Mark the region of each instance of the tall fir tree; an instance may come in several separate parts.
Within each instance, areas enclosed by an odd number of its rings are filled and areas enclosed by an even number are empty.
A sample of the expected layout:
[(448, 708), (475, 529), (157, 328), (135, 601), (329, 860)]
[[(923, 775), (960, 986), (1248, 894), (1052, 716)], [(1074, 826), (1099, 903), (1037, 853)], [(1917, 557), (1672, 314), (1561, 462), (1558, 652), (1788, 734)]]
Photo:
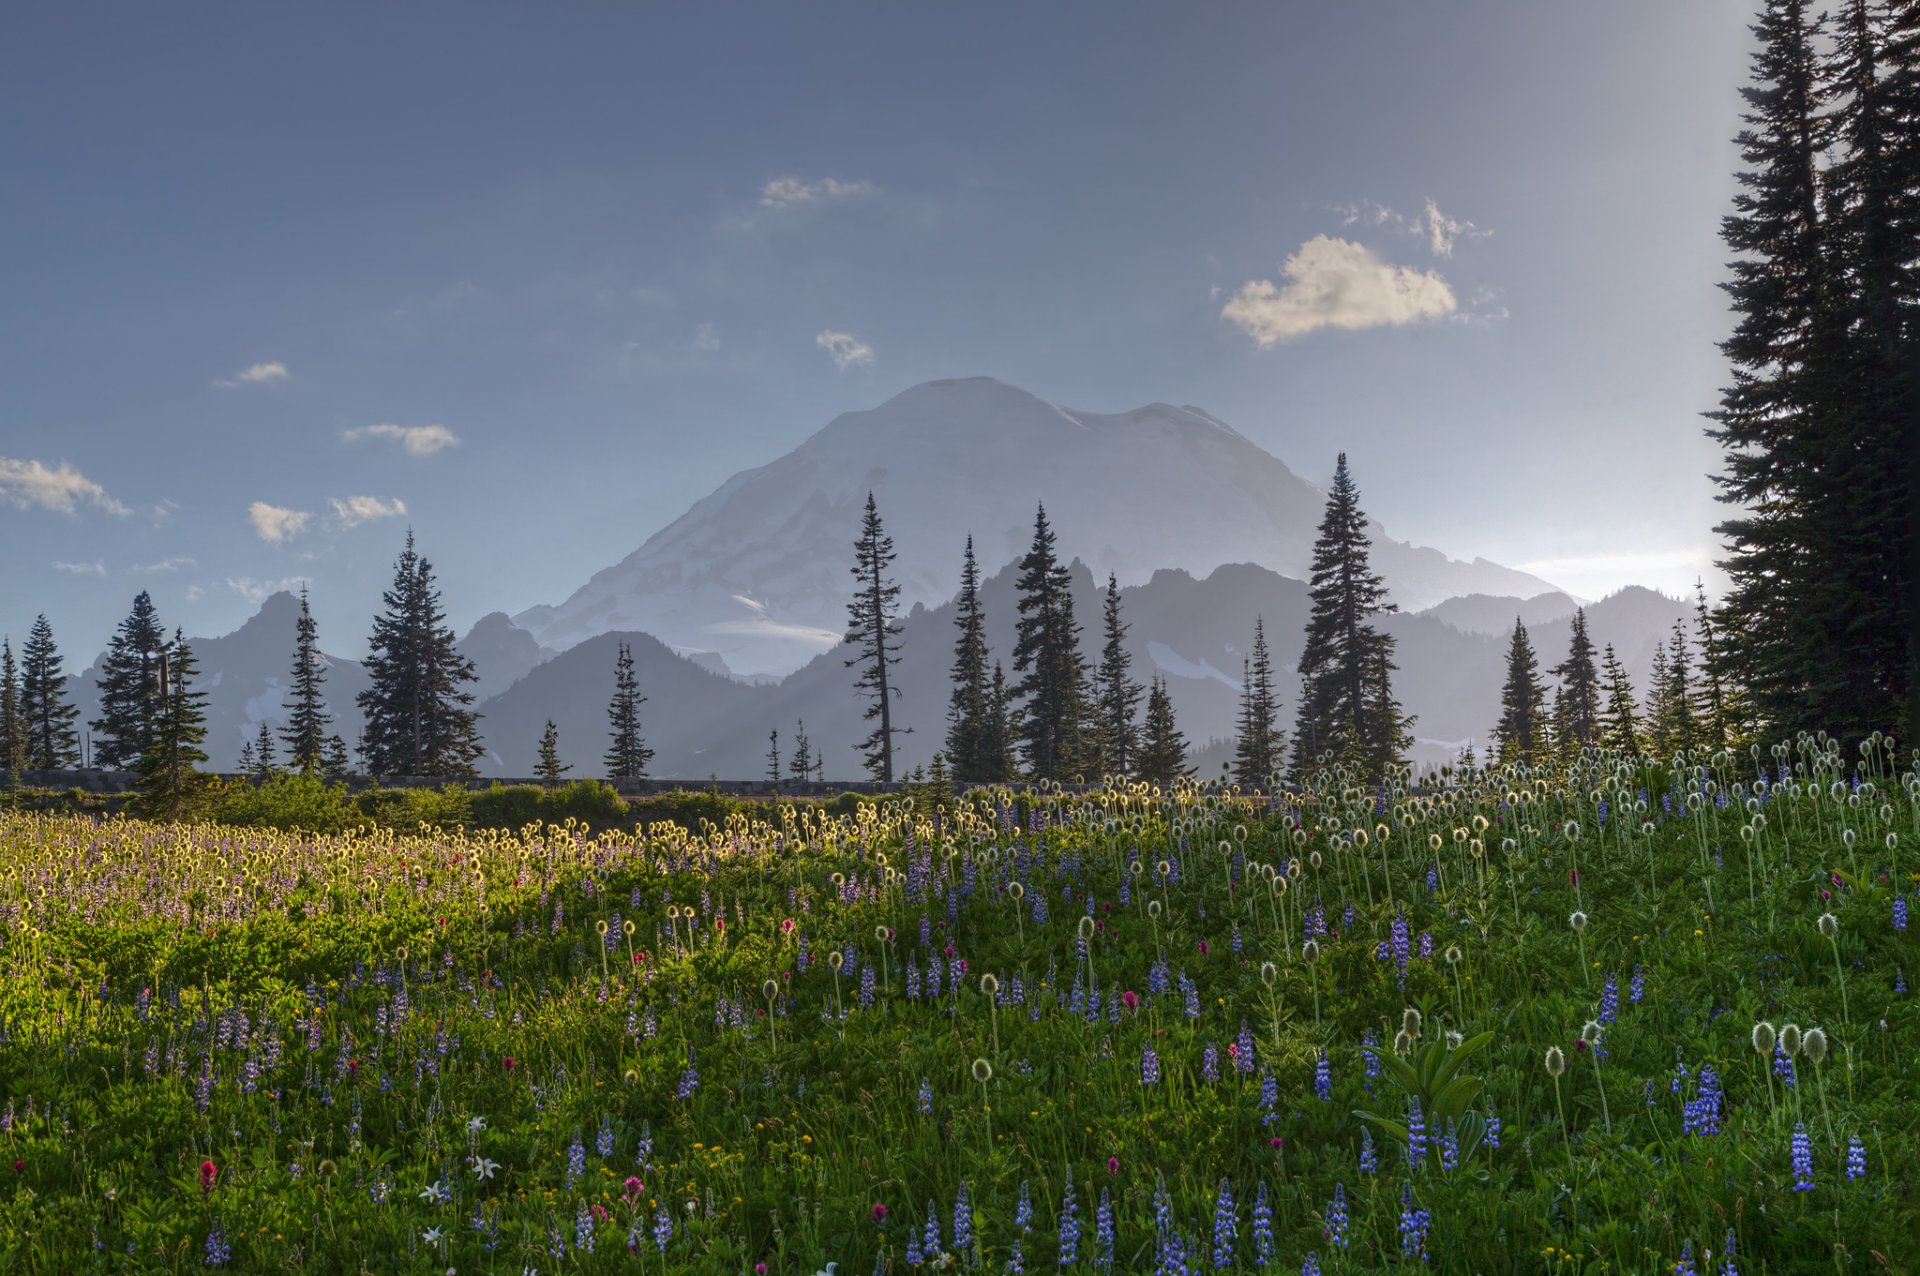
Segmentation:
[(988, 741), (987, 756), (990, 762), (990, 772), (982, 779), (990, 783), (1004, 783), (1012, 780), (1017, 772), (1017, 749), (1020, 735), (1018, 714), (1013, 692), (1006, 678), (1003, 664), (996, 660), (991, 684), (989, 701), (991, 730)]
[(1548, 750), (1547, 718), (1545, 700), (1546, 689), (1539, 675), (1537, 658), (1523, 623), (1517, 617), (1509, 647), (1506, 678), (1502, 693), (1502, 713), (1491, 734), (1500, 764), (1522, 763), (1531, 764), (1543, 761)]
[(321, 774), (328, 779), (335, 780), (345, 778), (350, 772), (351, 768), (348, 748), (343, 738), (338, 733), (328, 737), (322, 759)]
[(1738, 688), (1758, 729), (1776, 733), (1821, 729), (1852, 742), (1910, 711), (1914, 671), (1920, 667), (1913, 620), (1915, 423), (1920, 420), (1915, 313), (1920, 311), (1920, 93), (1920, 22), (1909, 3), (1882, 5), (1843, 0), (1831, 16), (1832, 56), (1820, 58), (1821, 22), (1810, 18), (1802, 0), (1768, 0), (1759, 17), (1741, 148), (1740, 193), (1721, 233), (1736, 255), (1728, 290), (1738, 319), (1723, 347), (1732, 374), (1708, 433), (1725, 449), (1720, 498), (1739, 512), (1719, 525), (1730, 586), (1714, 620), (1720, 649), (1707, 655), (1709, 670)]
[(877, 723), (866, 739), (857, 746), (871, 778), (888, 783), (894, 779), (894, 737), (905, 730), (893, 727), (893, 700), (900, 692), (890, 681), (890, 669), (899, 663), (897, 644), (903, 628), (897, 621), (900, 587), (888, 573), (896, 554), (890, 537), (885, 534), (873, 493), (869, 492), (856, 546), (856, 562), (852, 571), (857, 583), (854, 596), (848, 604), (849, 625), (844, 641), (857, 646), (856, 654), (844, 662), (847, 668), (859, 667), (861, 671), (854, 688), (869, 700), (863, 718)]
[(1650, 726), (1650, 733), (1661, 741), (1663, 757), (1677, 750), (1692, 749), (1699, 742), (1694, 713), (1694, 696), (1692, 678), (1692, 661), (1684, 622), (1676, 620), (1672, 628), (1661, 667), (1663, 678), (1659, 699), (1661, 714)]
[(1412, 719), (1404, 716), (1392, 692), (1395, 640), (1372, 624), (1372, 617), (1398, 609), (1388, 601), (1385, 580), (1371, 568), (1367, 521), (1344, 453), (1340, 454), (1314, 548), (1310, 577), (1311, 607), (1299, 669), (1302, 689), (1295, 723), (1290, 771), (1298, 778), (1326, 755), (1358, 762), (1376, 782), (1397, 765), (1410, 741)]
[(274, 733), (266, 721), (262, 721), (259, 725), (255, 738), (252, 742), (254, 759), (253, 774), (260, 780), (270, 779), (278, 770), (276, 756)]
[(946, 749), (954, 779), (964, 783), (989, 782), (998, 778), (992, 740), (990, 655), (985, 634), (985, 614), (980, 592), (980, 578), (971, 535), (967, 536), (960, 588), (956, 601), (956, 641), (951, 683)]
[(1738, 696), (1729, 689), (1725, 675), (1725, 658), (1702, 581), (1697, 580), (1693, 638), (1698, 647), (1698, 668), (1693, 690), (1692, 714), (1703, 744), (1716, 749), (1733, 745), (1740, 733), (1735, 720), (1738, 714)]
[(1646, 752), (1657, 758), (1669, 758), (1677, 746), (1670, 733), (1673, 721), (1670, 702), (1671, 680), (1668, 669), (1668, 646), (1659, 642), (1654, 650), (1642, 712), (1643, 729), (1642, 740)]
[(79, 710), (68, 702), (63, 661), (45, 614), (37, 616), (22, 652), (22, 712), (26, 722), (26, 747), (27, 769), (40, 770), (72, 769), (80, 764), (80, 754), (76, 723)]
[(300, 597), (300, 614), (296, 623), (296, 642), (289, 699), (281, 705), (288, 715), (281, 737), (286, 749), (289, 768), (305, 777), (327, 772), (326, 753), (332, 718), (324, 698), (323, 688), (327, 665), (317, 646), (317, 626), (311, 612), (307, 589), (303, 584)]
[(1570, 758), (1600, 742), (1600, 678), (1584, 611), (1582, 606), (1575, 611), (1567, 658), (1550, 671), (1560, 683), (1555, 703), (1554, 735), (1563, 755)]
[(768, 752), (766, 756), (768, 784), (777, 787), (782, 779), (782, 758), (779, 746), (779, 733), (777, 729), (770, 729)]
[(547, 787), (559, 786), (564, 776), (573, 767), (562, 762), (558, 750), (557, 727), (553, 719), (547, 719), (544, 726), (538, 748), (538, 761), (535, 769), (536, 777)]
[(198, 767), (208, 759), (202, 746), (205, 739), (205, 695), (193, 688), (198, 665), (178, 628), (158, 663), (156, 683), (162, 704), (146, 750), (138, 762), (137, 806), (141, 814), (151, 819), (178, 820), (194, 814), (205, 791)]
[(623, 641), (618, 644), (615, 673), (615, 685), (608, 709), (611, 742), (604, 758), (609, 778), (618, 781), (644, 780), (655, 752), (646, 745), (641, 732), (639, 708), (647, 699), (640, 693), (630, 645)]
[(1019, 595), (1013, 670), (1021, 677), (1011, 690), (1022, 703), (1019, 737), (1028, 772), (1036, 779), (1057, 780), (1076, 773), (1086, 755), (1083, 738), (1086, 721), (1087, 662), (1079, 646), (1080, 628), (1074, 616), (1071, 573), (1055, 554), (1055, 537), (1042, 506), (1038, 509), (1032, 545), (1021, 561), (1016, 585)]
[(1236, 782), (1249, 789), (1266, 789), (1280, 765), (1283, 747), (1283, 736), (1277, 722), (1278, 703), (1273, 688), (1271, 659), (1264, 633), (1264, 617), (1256, 617), (1255, 634), (1250, 656), (1243, 664), (1243, 679), (1239, 710), (1233, 775)]
[(27, 724), (23, 706), (23, 694), (19, 671), (9, 638), (0, 639), (0, 774), (10, 774), (26, 769), (28, 742)]
[(1643, 747), (1640, 719), (1634, 689), (1627, 672), (1610, 642), (1605, 646), (1602, 668), (1606, 699), (1600, 726), (1600, 740), (1606, 747), (1631, 755), (1639, 754)]
[(789, 766), (789, 774), (792, 779), (804, 784), (812, 780), (815, 767), (815, 758), (810, 741), (805, 731), (803, 720), (797, 720), (793, 749)]
[(473, 763), (484, 751), (478, 736), (473, 692), (463, 689), (476, 678), (472, 661), (458, 653), (454, 632), (447, 626), (429, 561), (417, 553), (410, 530), (390, 588), (383, 596), (385, 611), (375, 618), (366, 666), (372, 684), (356, 697), (365, 717), (359, 750), (370, 772), (385, 776), (469, 777), (475, 774)]
[(147, 590), (135, 595), (130, 613), (121, 623), (109, 643), (97, 682), (101, 716), (91, 722), (93, 764), (108, 770), (125, 770), (134, 766), (147, 749), (154, 721), (161, 710), (157, 677), (159, 658), (167, 643), (166, 635)]
[(1103, 645), (1100, 660), (1094, 671), (1092, 693), (1100, 769), (1109, 774), (1122, 776), (1132, 774), (1140, 729), (1136, 718), (1146, 689), (1131, 677), (1132, 656), (1124, 642), (1130, 626), (1122, 621), (1120, 593), (1116, 575), (1110, 572), (1103, 604)]
[(1168, 790), (1177, 778), (1186, 774), (1187, 741), (1177, 726), (1171, 699), (1164, 679), (1157, 674), (1153, 677), (1148, 693), (1139, 755), (1136, 771), (1140, 778)]

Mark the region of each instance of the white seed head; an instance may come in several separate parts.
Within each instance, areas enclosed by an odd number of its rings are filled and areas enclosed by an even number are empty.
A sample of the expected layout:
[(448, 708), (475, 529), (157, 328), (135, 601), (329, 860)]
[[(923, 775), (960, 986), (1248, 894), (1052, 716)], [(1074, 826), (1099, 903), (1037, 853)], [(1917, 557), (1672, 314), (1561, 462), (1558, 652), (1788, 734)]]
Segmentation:
[(1557, 1046), (1550, 1046), (1546, 1052), (1545, 1057), (1545, 1068), (1550, 1077), (1557, 1078), (1564, 1072), (1566, 1066), (1564, 1052)]
[(1161, 900), (1154, 899), (1149, 901), (1148, 906), (1148, 913), (1150, 918), (1156, 920), (1160, 917), (1162, 910)]
[(1460, 962), (1464, 955), (1458, 945), (1451, 944), (1444, 950), (1443, 957), (1449, 965), (1454, 965)]
[(1823, 1029), (1816, 1027), (1805, 1030), (1800, 1043), (1800, 1052), (1816, 1065), (1823, 1061), (1828, 1051), (1828, 1039)]
[(1581, 1039), (1586, 1041), (1590, 1044), (1597, 1043), (1601, 1038), (1603, 1031), (1602, 1025), (1596, 1020), (1588, 1020), (1582, 1027), (1580, 1035)]
[(763, 997), (771, 1002), (778, 996), (779, 987), (776, 980), (769, 978), (763, 982), (762, 989)]
[(972, 1065), (972, 1076), (976, 1082), (984, 1085), (991, 1079), (993, 1072), (991, 1064), (984, 1058), (976, 1058)]
[(1303, 959), (1310, 964), (1316, 962), (1320, 955), (1320, 946), (1316, 939), (1307, 939), (1303, 945), (1302, 952)]
[(1819, 918), (1817, 923), (1819, 931), (1822, 935), (1831, 939), (1837, 935), (1838, 925), (1837, 917), (1831, 913), (1823, 913)]
[(1269, 961), (1263, 963), (1260, 969), (1260, 977), (1264, 985), (1270, 989), (1276, 984), (1278, 971), (1275, 963)]
[(1092, 917), (1083, 915), (1080, 919), (1077, 927), (1079, 938), (1086, 940), (1092, 939), (1097, 925)]
[(989, 997), (995, 996), (999, 990), (999, 981), (995, 975), (989, 973), (983, 975), (980, 980), (980, 988), (983, 994)]
[(1576, 932), (1582, 931), (1587, 927), (1589, 919), (1587, 914), (1582, 911), (1574, 911), (1569, 918), (1569, 925)]
[(1802, 1041), (1802, 1031), (1796, 1024), (1789, 1023), (1781, 1027), (1778, 1037), (1778, 1043), (1781, 1050), (1790, 1058), (1798, 1055)]
[(1422, 1030), (1422, 1015), (1416, 1008), (1408, 1007), (1403, 1012), (1403, 1020), (1401, 1030), (1411, 1036), (1418, 1037)]
[(837, 949), (830, 952), (828, 958), (829, 964), (836, 973), (843, 968), (845, 959), (843, 953)]
[(1750, 1035), (1750, 1043), (1755, 1052), (1763, 1056), (1770, 1055), (1777, 1040), (1777, 1035), (1772, 1023), (1763, 1020), (1755, 1024)]

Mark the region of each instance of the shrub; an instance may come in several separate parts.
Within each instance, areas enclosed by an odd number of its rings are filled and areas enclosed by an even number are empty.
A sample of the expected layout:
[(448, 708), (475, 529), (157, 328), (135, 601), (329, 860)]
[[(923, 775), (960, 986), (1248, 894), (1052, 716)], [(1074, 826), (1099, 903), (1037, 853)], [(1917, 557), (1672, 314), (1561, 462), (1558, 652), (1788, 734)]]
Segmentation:
[(449, 784), (439, 789), (423, 788), (382, 788), (370, 789), (358, 795), (354, 802), (362, 816), (376, 824), (402, 832), (416, 831), (423, 824), (433, 828), (452, 829), (466, 825), (471, 820), (473, 795), (463, 785)]
[(627, 804), (611, 786), (595, 780), (580, 780), (551, 790), (531, 785), (506, 786), (496, 783), (490, 789), (470, 795), (470, 820), (474, 826), (516, 830), (532, 822), (563, 823), (570, 817), (594, 830), (629, 827), (632, 818)]
[(219, 823), (321, 833), (340, 832), (361, 822), (360, 814), (348, 796), (344, 784), (306, 775), (280, 774), (260, 782), (238, 782), (221, 786), (213, 797), (211, 817)]

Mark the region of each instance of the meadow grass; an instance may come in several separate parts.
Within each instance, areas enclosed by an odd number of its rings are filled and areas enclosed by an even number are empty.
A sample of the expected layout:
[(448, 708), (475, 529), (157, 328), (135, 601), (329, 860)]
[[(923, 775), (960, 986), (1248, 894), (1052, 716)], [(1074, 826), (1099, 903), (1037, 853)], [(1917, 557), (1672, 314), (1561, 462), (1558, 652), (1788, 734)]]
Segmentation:
[(1705, 1273), (1909, 1268), (1917, 1256), (1920, 1065), (1907, 914), (1920, 862), (1920, 774), (1871, 746), (1858, 758), (1808, 738), (1776, 748), (1647, 762), (1593, 753), (1568, 766), (1464, 772), (1379, 794), (1335, 778), (1276, 796), (1194, 785), (1167, 794), (1117, 782), (1092, 795), (980, 790), (939, 811), (906, 799), (837, 818), (787, 807), (717, 827), (598, 833), (574, 822), (505, 832), (323, 835), (58, 815), (0, 814), (0, 1179), (0, 1269), (10, 1272), (241, 1270), (416, 1272), (770, 1272), (1040, 1269)]

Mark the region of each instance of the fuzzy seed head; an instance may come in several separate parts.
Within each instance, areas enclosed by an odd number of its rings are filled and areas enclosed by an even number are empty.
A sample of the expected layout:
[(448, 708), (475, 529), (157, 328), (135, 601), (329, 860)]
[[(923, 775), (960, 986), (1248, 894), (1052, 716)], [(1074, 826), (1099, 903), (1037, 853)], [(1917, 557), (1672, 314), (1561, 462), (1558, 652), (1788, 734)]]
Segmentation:
[(971, 1071), (975, 1082), (984, 1085), (991, 1079), (993, 1072), (991, 1064), (984, 1058), (976, 1058), (973, 1062)]
[(1828, 1051), (1828, 1039), (1823, 1029), (1814, 1027), (1806, 1030), (1802, 1036), (1799, 1051), (1817, 1066), (1823, 1061)]
[(1565, 1071), (1566, 1062), (1563, 1051), (1557, 1046), (1548, 1047), (1545, 1057), (1545, 1068), (1550, 1077), (1557, 1078)]
[(982, 976), (980, 982), (980, 988), (983, 994), (991, 998), (996, 995), (999, 990), (999, 981), (995, 975), (989, 973)]
[(1837, 917), (1831, 913), (1823, 913), (1819, 918), (1817, 923), (1820, 933), (1831, 940), (1837, 935), (1838, 925)]
[(1755, 1024), (1750, 1035), (1750, 1044), (1756, 1053), (1763, 1056), (1771, 1055), (1778, 1036), (1774, 1027), (1770, 1022), (1764, 1020)]
[(1797, 1025), (1790, 1023), (1781, 1027), (1778, 1038), (1779, 1048), (1790, 1058), (1796, 1056), (1799, 1052), (1802, 1042), (1802, 1031)]

